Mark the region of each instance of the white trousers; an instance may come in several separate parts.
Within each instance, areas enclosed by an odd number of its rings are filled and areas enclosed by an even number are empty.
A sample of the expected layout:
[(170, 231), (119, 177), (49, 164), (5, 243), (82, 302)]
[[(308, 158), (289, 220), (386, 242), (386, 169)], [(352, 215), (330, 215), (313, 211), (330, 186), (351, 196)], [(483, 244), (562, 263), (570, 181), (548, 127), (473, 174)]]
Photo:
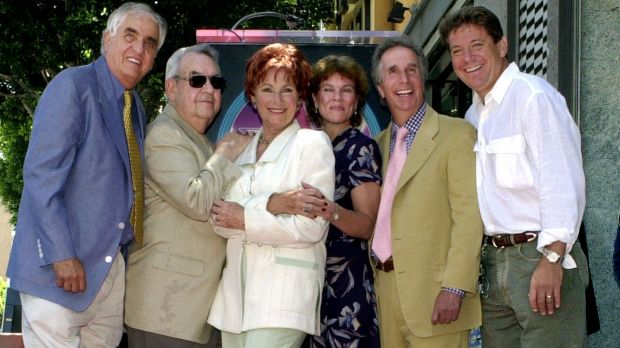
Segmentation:
[(117, 253), (116, 257), (104, 282), (90, 306), (84, 312), (77, 312), (44, 299), (24, 293), (20, 294), (22, 306), (22, 330), (25, 347), (74, 347), (117, 347), (121, 339), (123, 331), (123, 312), (125, 284), (125, 264), (121, 254)]

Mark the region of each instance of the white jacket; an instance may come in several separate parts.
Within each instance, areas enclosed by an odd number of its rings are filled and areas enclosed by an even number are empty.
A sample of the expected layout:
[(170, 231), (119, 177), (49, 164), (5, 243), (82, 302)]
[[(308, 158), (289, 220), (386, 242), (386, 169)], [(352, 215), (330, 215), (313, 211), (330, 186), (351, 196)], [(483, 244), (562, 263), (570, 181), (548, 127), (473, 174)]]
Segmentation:
[(334, 188), (334, 156), (330, 140), (323, 132), (300, 128), (297, 122), (293, 123), (274, 139), (258, 161), (256, 157), (258, 133), (236, 162), (243, 172), (242, 176), (232, 184), (225, 199), (244, 205), (245, 231), (215, 227), (215, 233), (227, 238), (226, 264), (209, 317), (209, 323), (220, 330), (236, 334), (258, 328), (290, 328), (313, 334), (320, 334), (320, 302), (323, 285), (326, 253), (324, 242), (329, 222), (321, 218), (312, 219), (299, 215), (273, 215), (265, 210), (270, 194), (284, 192), (301, 187), (302, 181), (318, 188), (328, 199), (333, 200)]

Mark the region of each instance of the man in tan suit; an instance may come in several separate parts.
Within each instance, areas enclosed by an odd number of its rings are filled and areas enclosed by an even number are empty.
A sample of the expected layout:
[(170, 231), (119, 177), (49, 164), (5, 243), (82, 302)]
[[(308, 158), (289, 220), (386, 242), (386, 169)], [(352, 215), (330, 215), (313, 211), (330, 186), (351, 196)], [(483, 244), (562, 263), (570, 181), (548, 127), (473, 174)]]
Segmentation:
[[(475, 131), (465, 120), (440, 115), (424, 102), (424, 82), (427, 71), (427, 63), (422, 51), (407, 37), (388, 39), (378, 46), (373, 57), (372, 76), (379, 93), (391, 112), (392, 122), (377, 138), (384, 161), (381, 205), (373, 237), (371, 256), (375, 264), (375, 273), (382, 347), (467, 347), (469, 330), (481, 324), (481, 309), (477, 289), (482, 231), (475, 186), (475, 158), (473, 150)], [(407, 134), (402, 141), (395, 136), (401, 133)], [(396, 163), (402, 157), (400, 166)]]
[(226, 82), (220, 75), (217, 51), (205, 44), (178, 49), (167, 62), (165, 87), (168, 103), (162, 113), (148, 126), (145, 144), (145, 172), (146, 176), (144, 238), (142, 248), (131, 251), (128, 261), (126, 281), (125, 320), (130, 347), (205, 347), (210, 338), (211, 328), (206, 321), (220, 278), (225, 256), (225, 240), (213, 233), (213, 227), (210, 221), (212, 203), (221, 197), (227, 185), (242, 173), (233, 162), (252, 138), (232, 133), (222, 139), (214, 150), (204, 133), (220, 109), (222, 91)]

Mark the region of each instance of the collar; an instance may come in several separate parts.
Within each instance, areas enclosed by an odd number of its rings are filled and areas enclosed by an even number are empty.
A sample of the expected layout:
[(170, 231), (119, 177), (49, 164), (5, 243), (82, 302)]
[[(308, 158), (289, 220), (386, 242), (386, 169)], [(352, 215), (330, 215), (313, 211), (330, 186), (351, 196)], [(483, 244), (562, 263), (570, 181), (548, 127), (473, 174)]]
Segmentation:
[(174, 106), (167, 104), (164, 109), (162, 113), (168, 117), (179, 126), (188, 137), (195, 143), (205, 143), (209, 144), (209, 143), (204, 135), (199, 133), (179, 115)]
[(114, 100), (120, 100), (121, 104), (124, 104), (124, 95), (125, 89), (120, 82), (111, 72), (109, 68), (106, 60), (104, 56), (102, 56), (96, 60), (94, 64), (95, 69), (99, 75), (103, 77), (103, 82), (108, 86), (104, 86), (104, 89), (110, 91), (111, 95), (116, 99)]
[[(491, 101), (489, 100), (493, 100), (500, 105), (506, 95), (509, 87), (520, 72), (520, 71), (516, 63), (512, 62), (502, 73), (498, 79), (489, 93), (485, 97), (484, 105), (486, 105)], [(474, 93), (473, 102), (477, 104), (483, 104), (480, 98), (477, 93)]]
[[(403, 126), (409, 131), (409, 134), (415, 134), (419, 128), (421, 124), (427, 109), (427, 104), (423, 103), (416, 113), (415, 113), (405, 122)], [(391, 128), (392, 134), (394, 137), (399, 127), (393, 121)]]
[[(301, 128), (297, 120), (295, 118), (292, 123), (286, 128), (275, 138), (272, 141), (262, 155), (260, 162), (272, 162), (276, 160), (289, 142), (297, 133)], [(254, 136), (250, 143), (237, 159), (236, 163), (240, 165), (249, 164), (253, 164), (257, 162), (256, 155), (256, 150), (258, 145), (258, 141), (263, 129), (261, 128)]]

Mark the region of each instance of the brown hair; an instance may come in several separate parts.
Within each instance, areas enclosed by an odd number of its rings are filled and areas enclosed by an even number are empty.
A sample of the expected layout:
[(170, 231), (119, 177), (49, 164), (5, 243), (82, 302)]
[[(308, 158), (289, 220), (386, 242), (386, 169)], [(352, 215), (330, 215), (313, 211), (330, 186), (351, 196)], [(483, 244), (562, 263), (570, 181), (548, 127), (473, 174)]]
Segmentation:
[(442, 41), (446, 47), (449, 47), (448, 40), (449, 35), (455, 30), (465, 25), (476, 25), (482, 27), (493, 40), (495, 44), (500, 41), (504, 35), (500, 22), (496, 15), (493, 12), (486, 8), (481, 6), (466, 6), (453, 13), (447, 15), (439, 24), (439, 30)]
[(311, 122), (317, 125), (322, 125), (322, 119), (316, 107), (312, 107), (314, 103), (311, 96), (317, 94), (320, 88), (320, 84), (334, 74), (337, 73), (353, 81), (355, 88), (355, 92), (358, 99), (356, 107), (357, 112), (354, 113), (350, 119), (350, 124), (354, 127), (360, 126), (362, 120), (361, 111), (365, 104), (368, 91), (368, 80), (365, 72), (359, 63), (351, 57), (342, 55), (329, 55), (316, 62), (312, 69), (312, 75), (308, 89), (308, 116)]
[(271, 69), (275, 69), (279, 72), (284, 72), (287, 77), (291, 79), (296, 88), (301, 100), (306, 98), (307, 88), (311, 73), (311, 66), (298, 48), (290, 44), (275, 43), (264, 47), (253, 54), (246, 64), (246, 78), (244, 86), (244, 92), (249, 101), (253, 95), (256, 87), (266, 76)]

